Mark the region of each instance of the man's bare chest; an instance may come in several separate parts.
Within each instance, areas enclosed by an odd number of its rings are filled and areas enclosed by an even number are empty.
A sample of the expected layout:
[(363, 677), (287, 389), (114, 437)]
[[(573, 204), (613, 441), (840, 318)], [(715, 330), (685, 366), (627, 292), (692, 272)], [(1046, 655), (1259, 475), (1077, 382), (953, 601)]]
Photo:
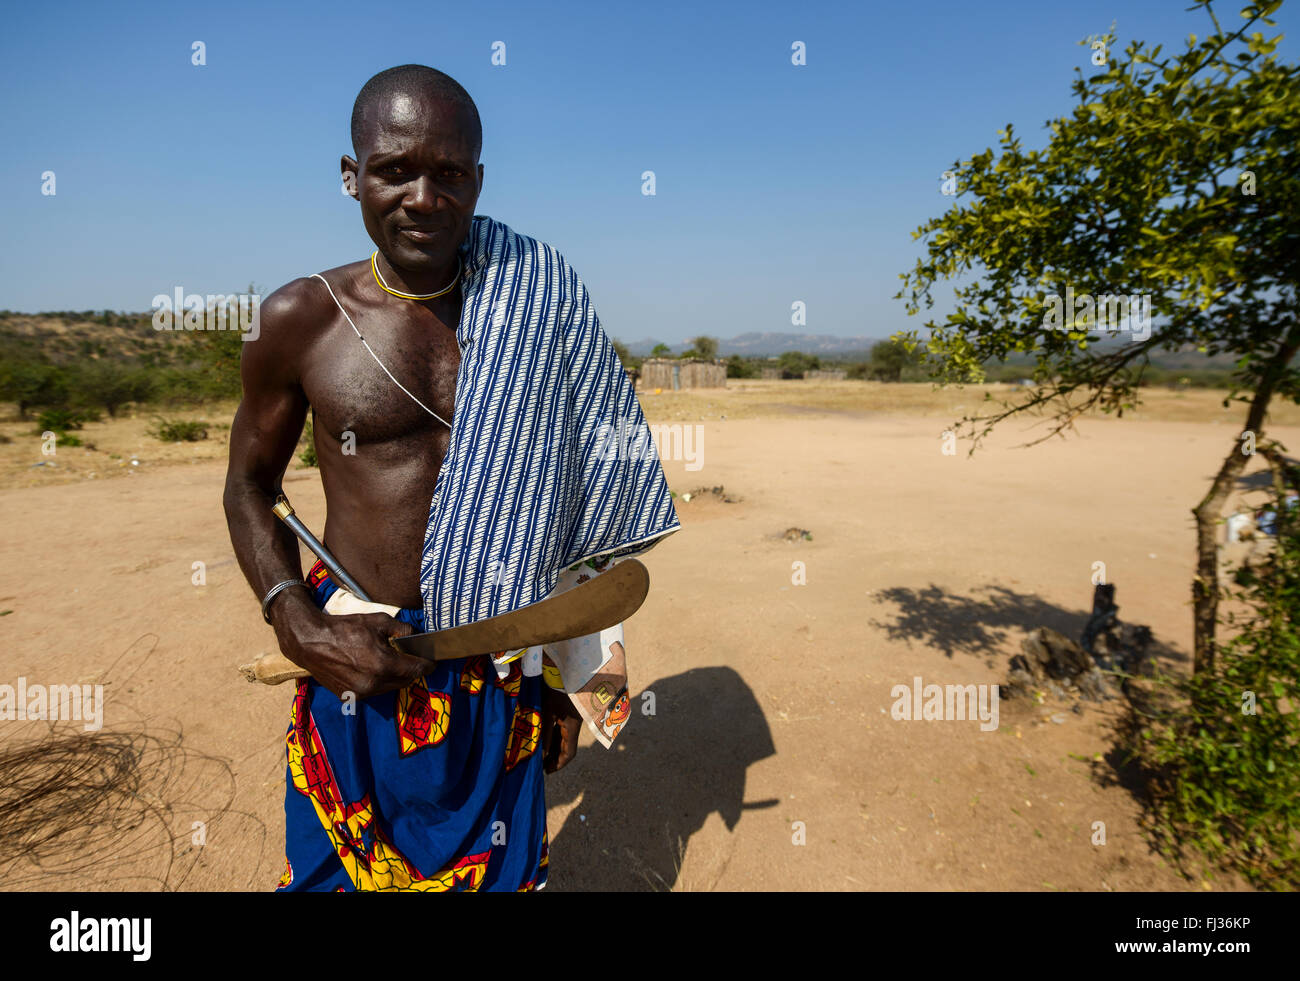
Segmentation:
[(427, 316), (403, 321), (357, 322), (366, 345), (344, 320), (341, 331), (335, 325), (318, 338), (304, 362), (300, 383), (315, 413), (317, 430), (340, 443), (350, 434), (354, 442), (374, 444), (410, 439), (417, 440), (444, 436), (448, 428), (419, 404), (451, 423), (460, 353), (453, 330)]

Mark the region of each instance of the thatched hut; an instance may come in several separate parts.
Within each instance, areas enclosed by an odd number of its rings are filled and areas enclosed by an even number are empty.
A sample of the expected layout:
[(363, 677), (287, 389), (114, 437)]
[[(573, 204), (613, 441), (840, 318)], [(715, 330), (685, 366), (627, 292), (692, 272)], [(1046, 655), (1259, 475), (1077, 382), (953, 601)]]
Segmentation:
[(640, 390), (655, 389), (673, 390), (701, 388), (726, 388), (726, 362), (721, 360), (650, 358), (643, 361), (640, 367)]

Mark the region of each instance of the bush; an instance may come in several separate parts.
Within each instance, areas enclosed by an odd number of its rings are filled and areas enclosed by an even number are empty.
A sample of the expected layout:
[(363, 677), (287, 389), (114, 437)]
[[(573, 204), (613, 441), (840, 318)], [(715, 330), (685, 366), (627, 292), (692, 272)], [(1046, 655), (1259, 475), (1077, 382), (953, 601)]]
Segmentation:
[(306, 421), (303, 434), (300, 443), (304, 448), (297, 456), (305, 467), (318, 467), (318, 460), (314, 440), (313, 419), (309, 416)]
[(111, 361), (93, 361), (83, 365), (74, 371), (70, 380), (74, 401), (82, 405), (104, 408), (111, 418), (115, 418), (119, 409), (129, 403), (148, 402), (153, 396), (155, 388), (154, 378), (147, 370), (134, 365)]
[(620, 341), (614, 340), (612, 343), (617, 357), (622, 367), (629, 368), (635, 367), (634, 360), (627, 346)]
[(241, 332), (235, 330), (195, 332), (187, 336), (193, 346), (195, 365), (200, 370), (196, 372), (199, 391), (202, 397), (213, 399), (239, 398), (242, 391), (240, 371), (240, 362), (245, 343)]
[(86, 421), (94, 421), (95, 415), (76, 410), (56, 408), (46, 410), (40, 413), (37, 420), (38, 431), (52, 431), (63, 434), (68, 431), (81, 429)]
[(744, 359), (740, 355), (734, 354), (727, 360), (726, 377), (731, 378), (753, 378), (758, 376), (759, 372), (756, 366)]
[(30, 409), (38, 407), (66, 407), (68, 395), (68, 379), (66, 370), (31, 355), (27, 350), (5, 350), (0, 357), (0, 399), (17, 404), (20, 418), (26, 419)]
[(809, 355), (796, 351), (788, 351), (781, 354), (778, 359), (778, 364), (782, 371), (783, 378), (801, 378), (804, 372), (811, 370), (817, 370), (820, 366), (819, 358), (814, 355)]
[(1189, 678), (1157, 678), (1150, 690), (1165, 701), (1154, 713), (1136, 707), (1121, 729), (1127, 756), (1146, 770), (1151, 794), (1150, 823), (1158, 845), (1171, 859), (1184, 859), (1183, 846), (1190, 846), (1214, 863), (1235, 869), (1260, 887), (1293, 890), (1300, 886), (1300, 631), (1300, 510), (1277, 506), (1276, 549), (1261, 567), (1241, 569), (1229, 597), (1245, 605), (1247, 612), (1221, 620), (1240, 630), (1220, 647), (1213, 668)]
[(184, 441), (189, 442), (205, 440), (208, 436), (207, 423), (201, 421), (169, 420), (158, 416), (158, 423), (155, 429), (150, 430), (150, 435), (162, 442), (171, 443)]
[(691, 345), (696, 357), (712, 360), (717, 358), (718, 354), (718, 340), (707, 335), (703, 335), (698, 337), (691, 339)]
[(872, 347), (866, 371), (869, 375), (883, 382), (900, 382), (905, 369), (911, 365), (914, 359), (901, 342), (891, 339), (878, 342)]

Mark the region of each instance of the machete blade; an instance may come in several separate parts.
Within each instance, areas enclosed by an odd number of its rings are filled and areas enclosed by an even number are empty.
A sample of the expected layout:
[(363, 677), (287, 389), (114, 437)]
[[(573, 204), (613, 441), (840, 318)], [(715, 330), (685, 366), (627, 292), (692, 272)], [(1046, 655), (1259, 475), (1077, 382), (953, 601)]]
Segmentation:
[(430, 660), (439, 661), (522, 649), (593, 634), (624, 621), (638, 610), (648, 593), (649, 579), (645, 566), (636, 559), (627, 559), (563, 593), (497, 616), (452, 628), (390, 639), (390, 644), (401, 652)]

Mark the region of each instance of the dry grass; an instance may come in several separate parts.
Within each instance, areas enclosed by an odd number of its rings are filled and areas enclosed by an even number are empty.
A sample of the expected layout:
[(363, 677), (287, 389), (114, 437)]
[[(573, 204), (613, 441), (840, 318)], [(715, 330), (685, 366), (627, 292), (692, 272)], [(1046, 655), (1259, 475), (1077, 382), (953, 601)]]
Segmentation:
[[(683, 421), (725, 417), (734, 419), (819, 412), (861, 414), (880, 413), (943, 417), (953, 419), (985, 411), (981, 407), (987, 394), (995, 400), (1015, 399), (1021, 390), (1006, 384), (955, 386), (939, 390), (929, 383), (892, 384), (858, 381), (752, 380), (728, 379), (727, 388), (671, 392), (643, 389), (638, 392), (644, 411), (652, 422)], [(1171, 390), (1154, 388), (1144, 390), (1142, 407), (1123, 418), (1163, 421), (1212, 421), (1216, 419), (1239, 421), (1245, 418), (1245, 405), (1221, 406), (1225, 392), (1206, 389)], [(1300, 406), (1275, 401), (1271, 421), (1275, 425), (1300, 425)], [(1116, 418), (1096, 412), (1098, 418)]]
[(624, 855), (629, 864), (653, 892), (691, 892), (700, 891), (687, 882), (682, 873), (682, 868), (685, 860), (686, 842), (679, 836), (673, 836), (669, 825), (665, 824), (664, 830), (665, 838), (671, 853), (674, 868), (672, 882), (666, 881), (661, 875), (630, 848), (624, 847)]
[[(649, 422), (697, 421), (830, 414), (883, 414), (921, 416), (953, 421), (967, 414), (983, 413), (986, 393), (996, 400), (1018, 397), (1018, 390), (1006, 384), (936, 388), (928, 383), (896, 384), (857, 381), (731, 380), (726, 388), (657, 393), (649, 388), (637, 392)], [(84, 425), (76, 434), (87, 446), (59, 448), (53, 457), (42, 456), (42, 442), (34, 421), (19, 422), (11, 410), (0, 424), (0, 488), (124, 477), (136, 470), (224, 460), (228, 452), (229, 425), (237, 405), (233, 401), (212, 404), (198, 411), (168, 412), (169, 418), (202, 419), (211, 424), (207, 441), (166, 445), (148, 434), (157, 413), (147, 410)], [(1121, 420), (1097, 413), (1096, 417), (1121, 425), (1129, 418), (1165, 422), (1199, 422), (1219, 420), (1239, 426), (1245, 417), (1245, 405), (1222, 406), (1224, 392), (1205, 389), (1147, 389), (1140, 409)], [(1269, 422), (1273, 425), (1300, 425), (1300, 405), (1275, 401)]]
[(11, 442), (0, 442), (0, 488), (20, 487), (87, 480), (124, 478), (135, 471), (226, 459), (228, 451), (229, 425), (234, 413), (235, 403), (212, 404), (197, 411), (166, 411), (167, 418), (207, 421), (209, 439), (191, 443), (164, 443), (148, 433), (156, 426), (158, 413), (146, 410), (86, 424), (72, 434), (82, 441), (82, 446), (56, 446), (52, 457), (42, 454), (43, 442), (34, 419), (19, 422), (12, 413), (0, 425), (0, 435), (9, 437)]

